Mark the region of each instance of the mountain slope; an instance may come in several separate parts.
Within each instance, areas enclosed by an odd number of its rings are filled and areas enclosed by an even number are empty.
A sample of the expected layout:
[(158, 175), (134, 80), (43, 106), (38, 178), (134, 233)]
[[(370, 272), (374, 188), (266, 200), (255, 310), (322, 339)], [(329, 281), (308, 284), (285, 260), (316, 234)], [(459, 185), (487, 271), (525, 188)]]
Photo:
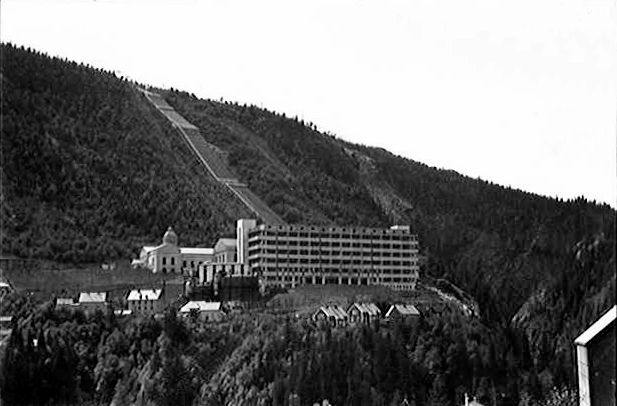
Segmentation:
[[(453, 397), (466, 363), (449, 362), (451, 343), (456, 357), (469, 340), (477, 337), (484, 343), (466, 358), (483, 380), (464, 385), (488, 389), (496, 383), (509, 393), (545, 393), (553, 386), (573, 386), (571, 339), (615, 301), (615, 210), (581, 199), (561, 201), (506, 188), (400, 157), (382, 149), (353, 144), (316, 131), (310, 124), (251, 106), (202, 100), (183, 92), (161, 91), (167, 102), (199, 129), (204, 138), (219, 149), (234, 173), (288, 223), (303, 223), (380, 226), (406, 222), (418, 233), (425, 262), (422, 273), (452, 282), (472, 296), (478, 304), (481, 320), (456, 319), (456, 324), (432, 316), (420, 346), (413, 351), (414, 359), (429, 369), (426, 376), (446, 376), (450, 381), (432, 380), (436, 395), (447, 389)], [(157, 241), (167, 225), (174, 225), (183, 245), (212, 245), (217, 236), (233, 232), (235, 218), (251, 215), (235, 197), (206, 173), (172, 127), (130, 83), (109, 73), (4, 44), (2, 48), (1, 231), (3, 252), (20, 256), (82, 262), (127, 257), (143, 244)], [(476, 351), (482, 354), (495, 371), (477, 365)], [(441, 331), (441, 340), (433, 340), (433, 331)]]
[(250, 214), (228, 191), (210, 178), (198, 164), (171, 126), (134, 89), (131, 84), (108, 73), (10, 46), (2, 45), (2, 250), (16, 255), (68, 261), (87, 261), (130, 256), (142, 244), (158, 241), (167, 226), (174, 225), (183, 244), (211, 245), (219, 234), (233, 232), (233, 220)]
[[(615, 212), (607, 206), (599, 206), (581, 199), (563, 202), (469, 178), (450, 171), (436, 169), (392, 154), (382, 149), (352, 144), (318, 132), (301, 122), (250, 106), (201, 100), (183, 92), (168, 92), (166, 98), (178, 111), (201, 129), (205, 137), (228, 154), (230, 164), (240, 177), (289, 222), (335, 223), (386, 226), (393, 223), (408, 223), (418, 232), (424, 253), (428, 256), (428, 270), (433, 276), (446, 278), (481, 297), (481, 309), (489, 320), (508, 320), (525, 301), (537, 285), (551, 280), (553, 272), (562, 267), (571, 247), (587, 236), (600, 232), (609, 241), (614, 241)], [(508, 299), (502, 301), (505, 290)]]
[[(425, 272), (451, 281), (475, 295), (486, 320), (508, 321), (539, 284), (551, 282), (554, 273), (565, 266), (569, 250), (578, 242), (592, 235), (603, 235), (607, 245), (615, 240), (615, 210), (580, 199), (564, 202), (506, 188), (405, 159), (378, 148), (352, 144), (314, 130), (312, 125), (255, 107), (199, 99), (186, 93), (168, 90), (161, 93), (178, 112), (199, 128), (205, 139), (222, 151), (234, 173), (288, 223), (344, 224), (374, 226), (407, 223), (419, 234), (423, 253), (428, 260)], [(19, 255), (68, 261), (84, 261), (127, 256), (143, 243), (156, 241), (167, 224), (174, 224), (184, 244), (210, 245), (218, 235), (233, 231), (233, 220), (251, 214), (226, 190), (205, 173), (178, 135), (130, 83), (105, 72), (3, 44), (2, 84), (3, 88), (2, 186), (3, 251)]]

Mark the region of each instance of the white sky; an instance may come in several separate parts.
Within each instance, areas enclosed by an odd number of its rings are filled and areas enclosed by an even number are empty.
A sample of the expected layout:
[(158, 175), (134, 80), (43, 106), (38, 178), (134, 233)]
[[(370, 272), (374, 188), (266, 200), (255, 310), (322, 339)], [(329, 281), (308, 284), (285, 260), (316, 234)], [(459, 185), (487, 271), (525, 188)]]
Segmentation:
[(268, 0), (164, 1), (96, 0), (53, 1), (3, 0), (0, 6), (0, 39), (115, 71), (140, 82), (189, 91), (201, 97), (252, 103), (292, 116), (297, 114), (346, 140), (385, 148), (397, 154), (425, 163), (549, 196), (572, 198), (580, 195), (615, 205), (617, 200), (617, 3), (613, 0), (412, 0), (398, 1)]

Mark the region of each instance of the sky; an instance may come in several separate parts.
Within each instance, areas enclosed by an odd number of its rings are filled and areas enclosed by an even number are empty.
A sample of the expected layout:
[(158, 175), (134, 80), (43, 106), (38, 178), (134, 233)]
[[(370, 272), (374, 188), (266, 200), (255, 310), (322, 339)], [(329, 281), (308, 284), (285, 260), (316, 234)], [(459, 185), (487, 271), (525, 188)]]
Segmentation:
[(566, 199), (580, 196), (617, 206), (617, 3), (613, 0), (378, 0), (305, 0), (211, 0), (138, 1), (126, 0), (2, 0), (0, 7), (0, 39), (112, 71), (142, 83), (185, 90), (203, 98), (221, 99), (253, 104), (291, 116), (296, 115), (345, 140), (383, 148), (416, 161), (531, 192)]

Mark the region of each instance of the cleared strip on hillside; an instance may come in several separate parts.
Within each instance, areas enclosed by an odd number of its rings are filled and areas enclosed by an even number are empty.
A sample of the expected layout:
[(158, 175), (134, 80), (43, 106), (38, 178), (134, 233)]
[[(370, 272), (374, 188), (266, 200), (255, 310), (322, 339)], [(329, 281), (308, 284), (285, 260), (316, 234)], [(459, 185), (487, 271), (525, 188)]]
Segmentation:
[(212, 176), (227, 187), (253, 212), (267, 224), (286, 224), (270, 207), (234, 175), (227, 165), (223, 153), (215, 146), (207, 142), (200, 132), (199, 129), (174, 110), (160, 95), (140, 88), (140, 90), (146, 97), (172, 124), (181, 134), (190, 148)]

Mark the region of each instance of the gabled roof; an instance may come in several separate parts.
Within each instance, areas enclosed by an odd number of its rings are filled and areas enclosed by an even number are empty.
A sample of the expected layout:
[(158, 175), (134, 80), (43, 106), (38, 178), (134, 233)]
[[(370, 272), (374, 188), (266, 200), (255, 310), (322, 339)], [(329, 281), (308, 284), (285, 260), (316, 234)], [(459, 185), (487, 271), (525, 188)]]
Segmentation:
[(322, 312), (329, 318), (333, 318), (337, 320), (342, 320), (347, 319), (347, 314), (343, 309), (336, 305), (330, 305), (328, 306), (323, 306), (318, 309), (315, 314), (316, 315), (317, 313)]
[(215, 251), (221, 250), (232, 249), (236, 250), (236, 239), (232, 238), (220, 238), (217, 242), (215, 246)]
[(215, 249), (211, 248), (199, 248), (185, 247), (181, 247), (180, 250), (181, 254), (192, 255), (213, 255)]
[(390, 317), (394, 311), (396, 311), (400, 314), (406, 316), (419, 316), (420, 314), (416, 307), (414, 305), (408, 304), (396, 304), (391, 306), (386, 314), (386, 317)]
[(107, 296), (107, 292), (81, 292), (79, 296), (79, 303), (102, 303), (106, 302)]
[(617, 316), (617, 306), (613, 306), (612, 308), (603, 315), (594, 323), (586, 330), (579, 336), (574, 341), (576, 345), (583, 346), (587, 345), (593, 338), (614, 322)]
[(193, 310), (200, 312), (213, 311), (221, 311), (221, 302), (217, 302), (195, 301), (190, 301), (184, 305), (179, 311), (181, 313), (187, 313)]
[(165, 247), (166, 248), (170, 248), (170, 246), (173, 250), (174, 248), (178, 250), (179, 253), (180, 249), (180, 248), (172, 244), (161, 244), (157, 246), (146, 246), (142, 247), (142, 250), (145, 250), (146, 253), (149, 253), (157, 251)]
[(126, 301), (148, 301), (159, 300), (163, 289), (145, 289), (141, 290), (139, 289), (135, 289), (130, 291)]
[(354, 307), (358, 309), (361, 313), (366, 313), (372, 316), (379, 316), (381, 313), (380, 309), (373, 303), (354, 303), (348, 308), (347, 312), (348, 312)]
[(114, 310), (114, 314), (117, 316), (128, 316), (132, 314), (132, 311), (127, 309), (117, 309), (119, 310)]

